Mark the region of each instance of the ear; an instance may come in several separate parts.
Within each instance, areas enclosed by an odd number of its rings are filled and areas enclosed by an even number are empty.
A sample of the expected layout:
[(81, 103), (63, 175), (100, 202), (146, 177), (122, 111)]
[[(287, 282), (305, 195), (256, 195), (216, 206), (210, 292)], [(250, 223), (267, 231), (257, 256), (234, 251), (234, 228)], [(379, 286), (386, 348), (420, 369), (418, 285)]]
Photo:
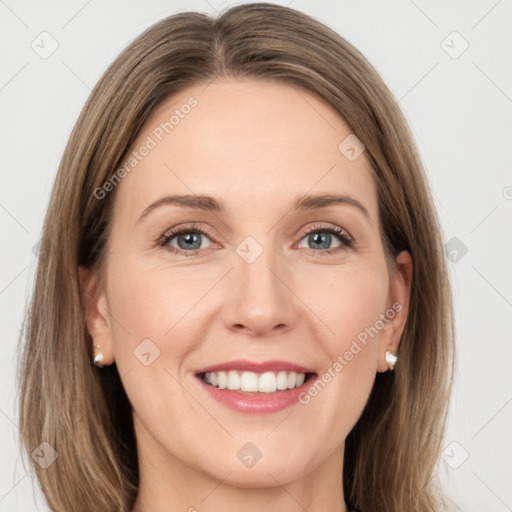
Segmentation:
[(106, 294), (102, 288), (99, 273), (88, 268), (83, 267), (79, 267), (79, 278), (82, 292), (86, 306), (85, 318), (88, 331), (92, 339), (93, 345), (91, 348), (94, 355), (101, 353), (103, 355), (102, 364), (108, 365), (114, 362), (114, 357), (110, 317), (107, 306)]
[(412, 259), (410, 253), (404, 250), (396, 258), (396, 269), (390, 279), (390, 283), (386, 316), (388, 320), (379, 338), (379, 349), (377, 371), (384, 372), (389, 370), (385, 355), (388, 350), (393, 354), (397, 355), (398, 348), (408, 315), (409, 308), (412, 277)]

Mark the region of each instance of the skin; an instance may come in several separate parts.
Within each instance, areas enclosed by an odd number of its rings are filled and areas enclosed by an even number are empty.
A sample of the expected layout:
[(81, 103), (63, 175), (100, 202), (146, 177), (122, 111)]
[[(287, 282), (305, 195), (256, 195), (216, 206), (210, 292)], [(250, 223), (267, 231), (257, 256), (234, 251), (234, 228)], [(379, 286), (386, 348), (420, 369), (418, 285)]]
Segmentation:
[[(352, 131), (335, 110), (309, 92), (283, 84), (261, 81), (224, 79), (190, 88), (164, 102), (155, 110), (130, 150), (139, 148), (156, 127), (192, 96), (199, 102), (117, 186), (108, 251), (101, 274), (80, 268), (81, 281), (93, 299), (88, 306), (87, 323), (96, 351), (103, 352), (106, 365), (115, 360), (133, 410), (141, 477), (140, 490), (132, 512), (197, 511), (346, 511), (341, 481), (345, 439), (365, 407), (377, 373), (387, 371), (386, 349), (396, 353), (407, 315), (412, 267), (410, 254), (404, 251), (397, 256), (395, 272), (388, 274), (378, 227), (377, 193), (365, 154), (350, 162), (337, 148)], [(403, 308), (366, 344), (306, 406), (298, 403), (277, 413), (258, 415), (235, 412), (211, 399), (193, 373), (201, 367), (241, 358), (258, 361), (281, 358), (311, 368), (321, 376), (366, 327), (372, 326), (397, 301)], [(208, 231), (196, 256), (176, 255), (154, 241), (173, 227), (193, 221)], [(169, 194), (209, 194), (225, 202), (225, 213), (194, 210), (173, 205), (159, 206), (138, 222), (146, 206)], [(368, 210), (368, 219), (357, 208), (343, 203), (301, 212), (291, 210), (292, 201), (306, 194), (345, 194), (357, 199)], [(335, 235), (319, 248), (303, 231), (320, 223), (344, 228), (356, 245), (346, 249)], [(148, 337), (161, 353), (148, 367), (133, 355), (138, 345)], [(263, 456), (252, 468), (245, 467), (235, 455), (246, 442), (254, 443)], [(235, 251), (247, 236), (253, 237), (264, 251), (250, 264)], [(331, 255), (320, 254), (326, 247), (341, 249)], [(177, 236), (169, 245), (180, 249)]]

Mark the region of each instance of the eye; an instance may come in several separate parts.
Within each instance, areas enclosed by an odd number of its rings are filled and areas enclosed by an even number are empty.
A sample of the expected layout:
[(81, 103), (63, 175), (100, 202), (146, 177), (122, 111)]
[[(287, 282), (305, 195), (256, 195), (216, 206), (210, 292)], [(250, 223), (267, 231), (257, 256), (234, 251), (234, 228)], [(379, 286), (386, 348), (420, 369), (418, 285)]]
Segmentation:
[[(353, 246), (353, 241), (346, 231), (342, 228), (332, 225), (323, 225), (319, 226), (313, 226), (306, 231), (302, 240), (306, 240), (306, 243), (311, 244), (313, 248), (307, 247), (306, 250), (309, 254), (318, 255), (332, 255)], [(329, 247), (333, 241), (333, 236), (340, 242), (337, 246), (330, 248)]]
[[(342, 228), (338, 226), (326, 224), (312, 226), (303, 233), (299, 245), (302, 249), (301, 241), (305, 240), (314, 248), (308, 247), (304, 248), (306, 252), (315, 256), (333, 255), (349, 248), (353, 247), (353, 240), (347, 232)], [(206, 237), (210, 241), (210, 234), (204, 229), (197, 224), (193, 223), (185, 226), (178, 226), (161, 236), (158, 240), (158, 245), (177, 255), (192, 256), (196, 256), (203, 250), (209, 248), (211, 244), (204, 247), (202, 237)], [(334, 235), (334, 241), (338, 240), (338, 245), (330, 247), (333, 242)]]
[[(164, 247), (168, 250), (174, 253), (187, 256), (193, 256), (198, 254), (200, 249), (205, 249), (202, 243), (202, 237), (209, 237), (208, 233), (197, 225), (193, 224), (180, 228), (175, 228), (162, 236), (158, 242), (158, 245)], [(174, 239), (176, 245), (173, 244)]]

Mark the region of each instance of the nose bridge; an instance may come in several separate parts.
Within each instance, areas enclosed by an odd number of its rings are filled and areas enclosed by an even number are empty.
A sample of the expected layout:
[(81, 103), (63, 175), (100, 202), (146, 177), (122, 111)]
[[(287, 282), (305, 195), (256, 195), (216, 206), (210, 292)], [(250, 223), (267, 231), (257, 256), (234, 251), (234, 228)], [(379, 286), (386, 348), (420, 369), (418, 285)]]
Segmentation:
[(274, 252), (272, 236), (266, 236), (265, 241), (265, 246), (249, 235), (236, 248), (236, 256), (234, 260), (234, 267), (229, 277), (229, 298), (226, 302), (225, 309), (225, 319), (228, 323), (228, 327), (244, 326), (255, 334), (262, 334), (269, 331), (278, 326), (290, 326), (294, 319), (293, 295), (286, 284), (288, 279), (286, 268), (281, 262), (279, 255)]

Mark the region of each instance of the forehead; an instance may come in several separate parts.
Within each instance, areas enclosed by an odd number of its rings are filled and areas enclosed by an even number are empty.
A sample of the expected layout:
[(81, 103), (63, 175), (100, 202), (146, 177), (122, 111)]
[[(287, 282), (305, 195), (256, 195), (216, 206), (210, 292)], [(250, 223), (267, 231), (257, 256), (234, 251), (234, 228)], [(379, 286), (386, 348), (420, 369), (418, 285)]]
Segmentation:
[(156, 108), (129, 149), (126, 168), (131, 169), (117, 187), (119, 207), (130, 204), (130, 211), (141, 213), (145, 206), (167, 194), (202, 194), (221, 197), (224, 203), (234, 208), (252, 208), (252, 212), (267, 212), (277, 205), (281, 208), (303, 194), (343, 193), (356, 197), (365, 204), (372, 219), (376, 219), (376, 194), (369, 164), (364, 152), (356, 159), (348, 159), (343, 150), (353, 135), (351, 129), (331, 106), (311, 92), (295, 86), (267, 81), (225, 79), (191, 87), (167, 99)]

